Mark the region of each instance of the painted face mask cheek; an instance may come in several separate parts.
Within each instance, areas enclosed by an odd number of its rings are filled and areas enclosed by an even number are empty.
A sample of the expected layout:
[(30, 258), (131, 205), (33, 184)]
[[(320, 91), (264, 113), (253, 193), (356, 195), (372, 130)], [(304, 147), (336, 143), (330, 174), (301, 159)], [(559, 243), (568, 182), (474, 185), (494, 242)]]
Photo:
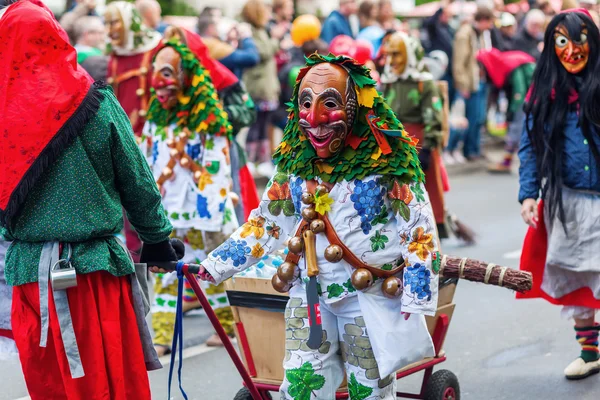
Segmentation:
[(300, 129), (310, 142), (319, 158), (325, 159), (334, 155), (341, 149), (350, 128), (349, 115), (355, 113), (355, 109), (348, 111), (346, 106), (350, 106), (347, 97), (348, 87), (349, 80), (348, 73), (341, 67), (330, 64), (321, 64), (312, 68), (303, 79), (299, 89), (299, 125)]
[(171, 109), (177, 105), (179, 97), (183, 90), (183, 83), (181, 77), (181, 56), (171, 47), (166, 47), (157, 53), (153, 67), (154, 70), (152, 82), (152, 87), (154, 88), (157, 100), (159, 101), (164, 109)]

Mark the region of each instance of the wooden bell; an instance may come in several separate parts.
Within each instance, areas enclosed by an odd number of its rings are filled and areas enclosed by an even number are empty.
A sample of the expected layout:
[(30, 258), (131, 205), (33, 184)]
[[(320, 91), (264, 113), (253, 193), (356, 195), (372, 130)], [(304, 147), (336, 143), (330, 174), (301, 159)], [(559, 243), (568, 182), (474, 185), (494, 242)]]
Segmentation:
[(179, 158), (180, 155), (177, 149), (174, 148), (170, 150), (170, 157), (175, 158)]
[(172, 177), (173, 175), (173, 170), (171, 168), (167, 167), (165, 167), (162, 172), (163, 175), (168, 179)]
[(294, 237), (289, 240), (288, 247), (289, 251), (290, 251), (294, 254), (299, 254), (302, 252), (303, 248), (303, 242), (301, 237)]
[(194, 182), (198, 182), (202, 174), (203, 173), (199, 170), (195, 171), (193, 176)]
[(314, 195), (308, 192), (303, 192), (302, 195), (301, 200), (303, 204), (309, 205), (314, 203)]
[(317, 218), (317, 213), (314, 207), (315, 206), (310, 206), (303, 209), (301, 215), (302, 213), (303, 218), (308, 221), (311, 221)]
[(274, 274), (271, 281), (273, 287), (277, 292), (284, 293), (288, 292), (291, 287), (292, 286), (288, 283), (281, 281), (277, 274)]
[(291, 283), (299, 277), (300, 272), (296, 263), (285, 262), (279, 266), (277, 270), (277, 275), (281, 281), (287, 283)]
[(326, 260), (333, 263), (339, 262), (343, 257), (343, 252), (342, 248), (338, 245), (333, 244), (326, 247), (324, 255)]
[(351, 282), (354, 287), (358, 290), (364, 290), (370, 287), (373, 283), (373, 277), (372, 273), (368, 270), (364, 268), (357, 268), (353, 273), (351, 277)]
[(189, 165), (189, 159), (186, 157), (182, 157), (180, 161), (180, 165), (184, 168), (187, 168)]
[(311, 222), (310, 227), (311, 231), (316, 234), (321, 233), (325, 231), (325, 222), (319, 219), (316, 219)]
[(401, 279), (394, 276), (392, 276), (385, 279), (382, 285), (382, 291), (385, 296), (392, 299), (398, 297), (402, 294), (403, 290), (403, 283)]
[(166, 140), (166, 143), (169, 148), (173, 148), (175, 147), (175, 143), (174, 139), (170, 138)]

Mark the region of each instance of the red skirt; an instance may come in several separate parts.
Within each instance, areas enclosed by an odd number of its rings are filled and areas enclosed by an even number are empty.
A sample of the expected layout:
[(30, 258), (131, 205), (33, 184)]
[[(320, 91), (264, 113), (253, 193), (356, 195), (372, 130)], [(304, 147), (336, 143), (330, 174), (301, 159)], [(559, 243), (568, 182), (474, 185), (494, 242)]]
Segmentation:
[(39, 347), (41, 333), (39, 291), (38, 282), (14, 287), (12, 310), (12, 332), (16, 342), (27, 387), (32, 400), (52, 399), (87, 400), (97, 399), (116, 400), (146, 400), (151, 398), (150, 387), (135, 315), (130, 280), (129, 276), (115, 277), (104, 271), (77, 275), (77, 287), (67, 289), (71, 316), (85, 376), (77, 379), (72, 379), (62, 340), (51, 289), (49, 293), (49, 325), (47, 347)]
[(591, 289), (587, 287), (581, 288), (559, 298), (552, 297), (541, 288), (546, 262), (546, 258), (548, 247), (548, 235), (544, 220), (544, 209), (543, 202), (540, 202), (538, 208), (538, 217), (537, 229), (530, 227), (526, 235), (521, 256), (520, 265), (520, 270), (531, 272), (533, 279), (532, 289), (528, 292), (515, 294), (517, 299), (538, 298), (542, 298), (555, 305), (588, 307), (589, 308), (600, 309), (600, 300), (595, 298)]

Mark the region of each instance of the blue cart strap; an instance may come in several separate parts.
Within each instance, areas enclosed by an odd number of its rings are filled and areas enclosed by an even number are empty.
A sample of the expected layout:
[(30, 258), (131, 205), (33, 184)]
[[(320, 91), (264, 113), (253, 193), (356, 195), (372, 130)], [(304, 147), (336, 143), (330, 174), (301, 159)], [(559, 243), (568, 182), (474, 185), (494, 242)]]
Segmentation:
[(169, 369), (168, 388), (168, 399), (171, 399), (171, 385), (177, 350), (179, 345), (179, 359), (178, 374), (179, 388), (185, 400), (189, 400), (185, 392), (182, 387), (182, 382), (181, 377), (183, 362), (183, 313), (182, 308), (184, 281), (184, 275), (183, 270), (184, 262), (180, 260), (177, 264), (176, 270), (178, 279), (178, 295), (176, 309), (176, 314), (174, 332), (172, 346), (171, 360)]

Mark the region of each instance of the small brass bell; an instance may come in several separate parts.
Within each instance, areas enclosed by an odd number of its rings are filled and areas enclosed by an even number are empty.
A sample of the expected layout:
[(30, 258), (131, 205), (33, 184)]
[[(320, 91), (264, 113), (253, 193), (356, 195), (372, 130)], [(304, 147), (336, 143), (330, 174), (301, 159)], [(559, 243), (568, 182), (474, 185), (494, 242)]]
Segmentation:
[(274, 274), (272, 278), (272, 285), (274, 289), (278, 292), (283, 293), (288, 292), (291, 287), (292, 286), (288, 283), (281, 281), (277, 274)]
[(167, 179), (172, 177), (173, 175), (173, 170), (171, 168), (167, 167), (165, 167), (162, 172), (162, 173)]
[(321, 184), (316, 186), (316, 193), (320, 194), (324, 194), (329, 193), (329, 189), (324, 185)]
[(302, 252), (303, 248), (303, 242), (301, 237), (294, 237), (290, 239), (288, 244), (288, 248), (291, 252), (295, 254), (299, 254)]
[(183, 157), (180, 161), (180, 165), (185, 168), (187, 168), (189, 165), (189, 159), (187, 157)]
[(279, 266), (277, 270), (277, 275), (282, 282), (288, 283), (292, 282), (299, 277), (300, 272), (297, 264), (292, 263), (288, 262), (285, 262)]
[(364, 290), (368, 288), (372, 285), (373, 281), (373, 277), (372, 273), (368, 270), (364, 268), (357, 268), (353, 273), (351, 277), (351, 282), (354, 287), (358, 290)]
[(179, 153), (177, 149), (174, 148), (170, 150), (170, 156), (173, 158), (179, 158)]
[(385, 279), (382, 285), (382, 291), (385, 296), (392, 299), (396, 298), (402, 294), (403, 290), (403, 283), (401, 279), (394, 276), (392, 276)]
[(325, 231), (325, 222), (319, 219), (316, 219), (311, 222), (310, 227), (311, 231), (316, 234), (321, 233)]
[(301, 215), (302, 213), (303, 218), (308, 221), (311, 221), (317, 218), (317, 213), (314, 207), (315, 206), (310, 206), (303, 209)]
[(303, 204), (309, 205), (314, 203), (314, 195), (308, 192), (303, 192), (302, 195), (301, 200)]
[(175, 146), (175, 140), (171, 138), (166, 140), (166, 143), (169, 148), (174, 148)]
[(202, 174), (202, 172), (198, 170), (194, 172), (193, 178), (196, 183), (198, 182)]
[(144, 117), (147, 115), (147, 111), (143, 109), (141, 110), (139, 110), (138, 114), (139, 116)]
[(327, 261), (334, 263), (339, 262), (343, 257), (343, 252), (342, 248), (338, 245), (332, 244), (327, 247), (324, 254)]

